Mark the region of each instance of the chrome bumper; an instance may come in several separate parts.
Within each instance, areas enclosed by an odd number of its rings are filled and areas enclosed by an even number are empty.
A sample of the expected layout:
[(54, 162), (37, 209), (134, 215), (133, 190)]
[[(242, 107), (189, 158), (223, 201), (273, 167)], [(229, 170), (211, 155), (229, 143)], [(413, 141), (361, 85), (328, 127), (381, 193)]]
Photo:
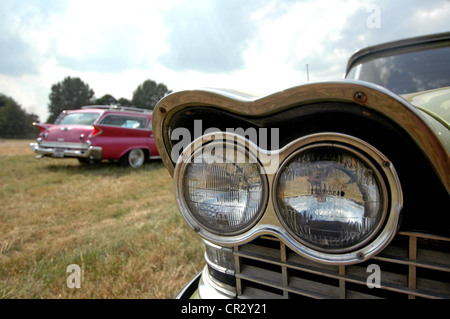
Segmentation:
[(179, 293), (174, 299), (232, 299), (236, 298), (236, 291), (235, 287), (231, 287), (214, 279), (209, 273), (207, 265), (203, 270), (203, 271), (196, 275)]
[(90, 146), (83, 143), (54, 143), (30, 143), (30, 147), (32, 151), (42, 156), (47, 156), (57, 158), (71, 157), (80, 158), (87, 158), (97, 160), (102, 160), (102, 147)]
[(200, 278), (202, 274), (202, 272), (200, 272), (187, 284), (183, 287), (183, 289), (179, 292), (175, 298), (176, 299), (199, 299), (198, 292), (198, 287)]

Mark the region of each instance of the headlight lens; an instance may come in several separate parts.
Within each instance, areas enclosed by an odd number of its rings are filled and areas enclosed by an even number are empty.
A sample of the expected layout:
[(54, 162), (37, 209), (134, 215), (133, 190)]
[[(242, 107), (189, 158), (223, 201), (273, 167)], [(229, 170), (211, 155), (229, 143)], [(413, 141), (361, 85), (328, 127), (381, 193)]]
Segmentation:
[(314, 145), (301, 150), (290, 157), (280, 171), (276, 187), (276, 200), (280, 217), (288, 229), (300, 242), (314, 249), (331, 252), (342, 252), (354, 249), (362, 245), (371, 239), (381, 227), (386, 215), (385, 187), (383, 180), (375, 166), (362, 154), (346, 146), (330, 145)]
[(260, 172), (260, 164), (247, 152), (245, 148), (234, 144), (212, 143), (202, 147), (193, 153), (188, 163), (182, 163), (182, 178), (181, 189), (176, 189), (180, 194), (189, 214), (200, 226), (215, 234), (224, 235), (234, 235), (244, 231), (255, 224), (261, 214), (265, 196), (265, 187), (264, 178)]

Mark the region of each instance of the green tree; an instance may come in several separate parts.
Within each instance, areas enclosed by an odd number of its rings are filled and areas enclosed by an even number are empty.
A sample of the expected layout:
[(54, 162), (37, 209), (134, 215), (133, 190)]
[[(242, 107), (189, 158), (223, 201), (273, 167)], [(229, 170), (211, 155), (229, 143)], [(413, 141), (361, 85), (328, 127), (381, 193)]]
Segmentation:
[(152, 80), (146, 80), (140, 85), (138, 87), (133, 93), (132, 102), (131, 100), (133, 106), (148, 109), (153, 109), (156, 105), (159, 100), (171, 92), (165, 84), (159, 83), (159, 84)]
[(100, 98), (96, 99), (94, 103), (94, 104), (99, 105), (117, 105), (118, 103), (118, 102), (113, 96), (109, 94), (106, 94)]
[(94, 91), (85, 83), (79, 78), (72, 78), (68, 75), (63, 81), (53, 85), (49, 96), (50, 100), (50, 104), (48, 105), (49, 113), (48, 123), (53, 123), (54, 121), (63, 110), (77, 109), (86, 105), (92, 105), (94, 101)]
[(96, 105), (107, 105), (126, 106), (132, 106), (132, 102), (131, 101), (127, 99), (122, 97), (123, 98), (115, 99), (112, 95), (108, 94), (106, 94), (100, 98), (96, 99), (94, 103)]
[(119, 98), (121, 99), (117, 100), (117, 105), (120, 106), (131, 106), (132, 104), (133, 103), (129, 100), (125, 98)]
[(11, 98), (4, 95), (0, 93), (0, 138), (31, 138), (35, 137), (40, 130), (36, 128), (31, 124), (35, 121), (38, 122), (39, 120), (37, 115), (28, 113), (15, 101)]

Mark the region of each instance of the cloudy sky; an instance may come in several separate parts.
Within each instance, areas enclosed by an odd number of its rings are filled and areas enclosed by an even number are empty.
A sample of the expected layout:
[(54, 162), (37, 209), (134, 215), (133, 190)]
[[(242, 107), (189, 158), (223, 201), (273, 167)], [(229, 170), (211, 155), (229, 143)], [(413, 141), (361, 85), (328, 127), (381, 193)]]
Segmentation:
[(378, 0), (374, 1), (336, 0), (305, 1), (301, 0), (126, 0), (0, 0), (0, 92), (14, 99), (28, 111), (38, 114), (42, 120), (46, 120), (51, 86), (68, 76), (79, 77), (93, 89), (97, 98), (105, 94), (131, 99), (133, 91), (147, 78), (166, 85), (172, 91), (204, 87), (225, 88), (260, 94), (267, 94), (307, 82), (306, 64), (309, 66), (309, 81), (333, 80), (342, 78), (347, 60), (352, 53), (363, 47), (397, 39), (433, 33), (450, 31), (450, 0)]

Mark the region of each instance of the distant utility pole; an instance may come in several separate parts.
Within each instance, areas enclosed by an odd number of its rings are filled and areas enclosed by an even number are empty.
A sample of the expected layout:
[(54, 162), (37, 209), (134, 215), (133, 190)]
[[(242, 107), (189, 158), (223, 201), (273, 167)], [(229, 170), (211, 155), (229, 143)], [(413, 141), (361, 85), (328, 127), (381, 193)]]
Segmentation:
[(310, 65), (306, 64), (307, 79), (308, 83), (309, 81), (309, 66)]

